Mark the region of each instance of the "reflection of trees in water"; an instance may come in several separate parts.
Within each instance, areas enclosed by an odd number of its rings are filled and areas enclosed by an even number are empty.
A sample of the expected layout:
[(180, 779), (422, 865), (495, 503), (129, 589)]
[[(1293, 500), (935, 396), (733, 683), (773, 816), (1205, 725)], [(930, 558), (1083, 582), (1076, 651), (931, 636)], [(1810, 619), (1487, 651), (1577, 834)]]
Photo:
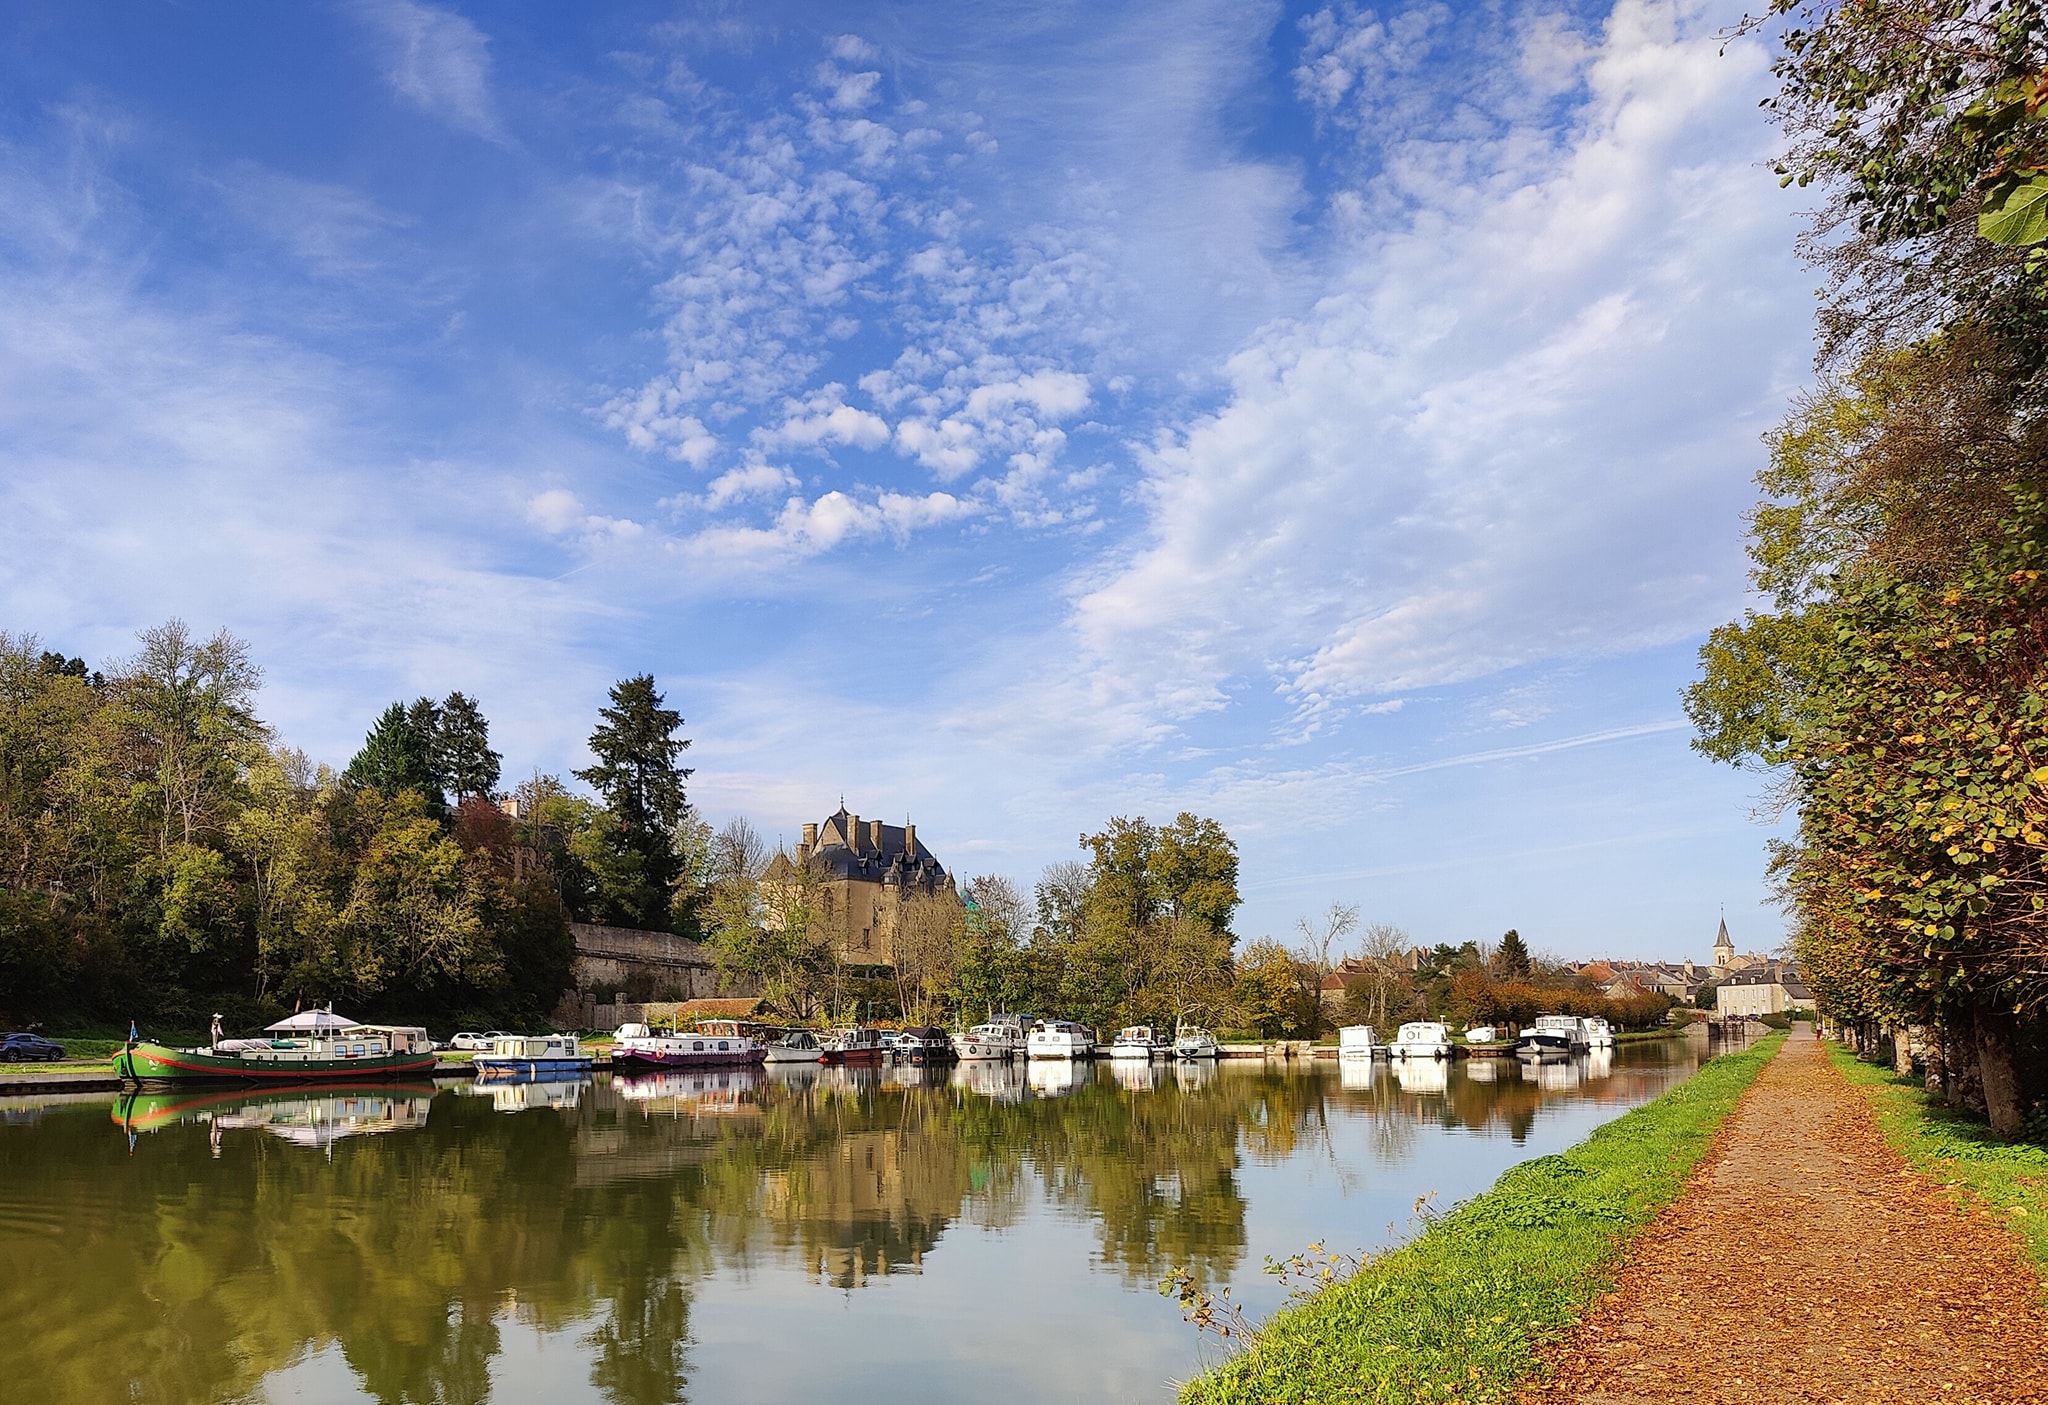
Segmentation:
[(1001, 1101), (949, 1086), (893, 1086), (867, 1075), (794, 1086), (767, 1080), (712, 1107), (632, 1105), (601, 1084), (570, 1108), (500, 1115), (483, 1099), (441, 1094), (423, 1128), (344, 1140), (322, 1153), (252, 1131), (226, 1133), (216, 1159), (203, 1123), (140, 1135), (133, 1154), (103, 1105), (53, 1113), (29, 1127), (0, 1127), (0, 1315), (38, 1328), (0, 1337), (0, 1379), (34, 1381), (50, 1405), (124, 1398), (152, 1405), (253, 1396), (266, 1376), (333, 1347), (380, 1402), (477, 1405), (487, 1399), (504, 1320), (581, 1336), (598, 1395), (619, 1405), (674, 1405), (685, 1398), (694, 1285), (721, 1263), (741, 1271), (765, 1256), (805, 1263), (822, 1280), (846, 1286), (921, 1263), (956, 1220), (998, 1229), (1022, 1221), (1034, 1195), (1086, 1213), (1098, 1228), (1102, 1259), (1134, 1283), (1187, 1263), (1211, 1281), (1231, 1273), (1246, 1250), (1246, 1206), (1236, 1173), (1240, 1154), (1279, 1160), (1327, 1131), (1320, 1080), (1236, 1071), (1196, 1085), (1133, 1092), (1102, 1080), (1061, 1097)]

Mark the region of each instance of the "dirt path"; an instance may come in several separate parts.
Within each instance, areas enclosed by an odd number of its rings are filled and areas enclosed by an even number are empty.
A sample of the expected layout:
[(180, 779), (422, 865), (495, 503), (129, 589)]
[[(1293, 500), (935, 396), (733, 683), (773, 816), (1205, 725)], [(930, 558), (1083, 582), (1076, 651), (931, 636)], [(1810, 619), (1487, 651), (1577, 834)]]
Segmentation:
[(1647, 1229), (1617, 1285), (1571, 1337), (1547, 1355), (1559, 1375), (1521, 1397), (1532, 1405), (1691, 1401), (1740, 1402), (2048, 1402), (2048, 1321), (2040, 1310), (2038, 1281), (2005, 1227), (1959, 1211), (1883, 1142), (1864, 1100), (1829, 1068), (1819, 1045), (1802, 1027), (1758, 1077), (1689, 1189)]

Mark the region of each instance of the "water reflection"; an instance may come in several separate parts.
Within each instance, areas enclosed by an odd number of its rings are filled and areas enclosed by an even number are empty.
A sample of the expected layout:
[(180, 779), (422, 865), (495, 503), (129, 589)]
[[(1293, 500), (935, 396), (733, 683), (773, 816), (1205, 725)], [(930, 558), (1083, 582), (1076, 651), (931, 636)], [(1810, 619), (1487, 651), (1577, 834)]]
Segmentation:
[[(1607, 1054), (1560, 1070), (1499, 1065), (992, 1065), (871, 1070), (798, 1065), (434, 1089), (427, 1086), (171, 1095), (54, 1108), (0, 1124), (0, 1315), (39, 1327), (0, 1336), (0, 1379), (36, 1382), (38, 1401), (206, 1402), (263, 1398), (267, 1381), (327, 1369), (314, 1399), (352, 1391), (388, 1403), (555, 1399), (519, 1362), (542, 1341), (603, 1401), (676, 1405), (708, 1371), (727, 1384), (703, 1398), (753, 1398), (733, 1331), (740, 1302), (801, 1334), (826, 1330), (838, 1292), (896, 1316), (835, 1348), (776, 1358), (799, 1392), (864, 1403), (902, 1393), (844, 1383), (928, 1318), (972, 1376), (956, 1386), (1026, 1391), (1047, 1367), (1038, 1332), (1016, 1318), (1035, 1303), (1083, 1301), (1110, 1330), (1093, 1350), (1150, 1352), (1118, 1367), (1160, 1384), (1194, 1369), (1194, 1341), (1149, 1287), (1171, 1266), (1189, 1264), (1209, 1283), (1259, 1284), (1262, 1255), (1288, 1253), (1335, 1225), (1386, 1218), (1345, 1206), (1350, 1196), (1408, 1201), (1441, 1185), (1447, 1155), (1483, 1185), (1542, 1124), (1573, 1141), (1592, 1120), (1652, 1095), (1697, 1059), (1685, 1047)], [(934, 1300), (904, 1295), (950, 1258), (982, 1285), (1000, 1278), (1028, 1296), (1006, 1314), (948, 1317), (979, 1290), (953, 1277)], [(1254, 1183), (1265, 1215), (1284, 1237), (1254, 1242)], [(702, 1333), (707, 1311), (728, 1325)]]

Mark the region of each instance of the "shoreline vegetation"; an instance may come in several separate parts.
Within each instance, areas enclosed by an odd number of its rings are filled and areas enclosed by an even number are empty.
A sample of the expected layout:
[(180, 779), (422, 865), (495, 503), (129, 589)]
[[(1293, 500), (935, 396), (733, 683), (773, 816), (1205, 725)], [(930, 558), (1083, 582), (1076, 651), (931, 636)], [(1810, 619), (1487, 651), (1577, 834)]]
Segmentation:
[(1575, 1323), (1610, 1284), (1612, 1273), (1635, 1234), (1679, 1195), (1717, 1133), (1787, 1035), (1773, 1032), (1741, 1052), (1715, 1057), (1674, 1089), (1612, 1121), (1566, 1152), (1525, 1162), (1505, 1172), (1490, 1190), (1432, 1221), (1421, 1237), (1368, 1262), (1355, 1274), (1280, 1312), (1250, 1333), (1246, 1350), (1185, 1385), (1182, 1405), (1308, 1405), (1312, 1402), (1505, 1401), (1537, 1365), (1536, 1350)]

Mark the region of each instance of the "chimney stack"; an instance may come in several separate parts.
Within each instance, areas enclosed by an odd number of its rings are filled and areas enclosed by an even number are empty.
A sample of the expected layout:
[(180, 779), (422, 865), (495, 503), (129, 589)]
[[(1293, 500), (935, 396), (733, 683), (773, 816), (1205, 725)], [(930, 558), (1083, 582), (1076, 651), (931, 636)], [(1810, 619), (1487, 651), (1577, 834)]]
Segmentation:
[(862, 846), (862, 828), (860, 819), (857, 814), (849, 815), (847, 823), (847, 843), (856, 853), (860, 853)]
[(917, 860), (917, 846), (915, 824), (906, 821), (905, 830), (904, 848), (906, 861), (914, 864)]
[(878, 856), (883, 851), (883, 832), (884, 826), (882, 820), (872, 820), (870, 824), (870, 846)]
[(817, 846), (818, 826), (814, 823), (805, 823), (802, 828), (802, 839), (799, 847), (798, 862), (806, 862)]

